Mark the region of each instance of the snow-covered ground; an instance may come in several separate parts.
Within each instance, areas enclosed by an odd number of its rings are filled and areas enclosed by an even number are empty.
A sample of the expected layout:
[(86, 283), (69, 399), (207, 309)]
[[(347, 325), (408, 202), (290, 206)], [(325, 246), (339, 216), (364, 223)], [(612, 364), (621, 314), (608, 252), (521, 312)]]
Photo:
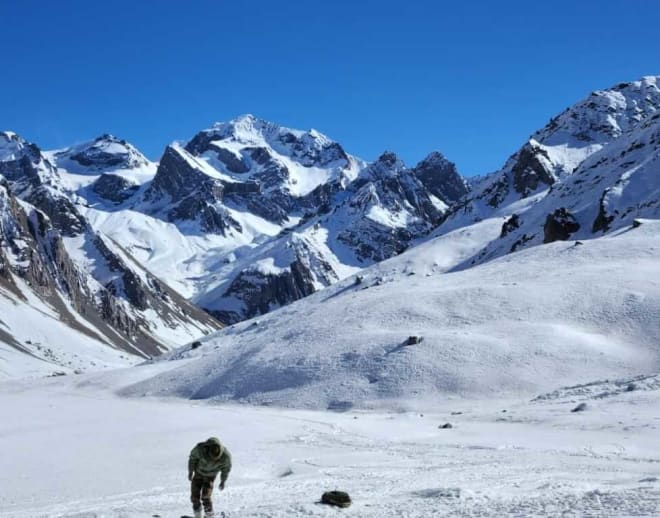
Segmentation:
[[(0, 404), (4, 417), (0, 422), (0, 518), (68, 517), (176, 517), (189, 512), (186, 458), (193, 445), (211, 435), (219, 435), (233, 454), (234, 466), (226, 491), (214, 494), (215, 507), (230, 517), (354, 516), (359, 517), (505, 516), (607, 517), (618, 516), (653, 517), (660, 513), (660, 377), (606, 382), (552, 392), (539, 399), (442, 400), (432, 412), (401, 402), (399, 409), (386, 412), (317, 412), (165, 400), (117, 398), (112, 391), (163, 368), (162, 364), (119, 371), (111, 375), (86, 375), (31, 382), (14, 382), (0, 385)], [(325, 490), (347, 490), (355, 501), (349, 509), (339, 510), (316, 503)], [(570, 412), (580, 402), (588, 403), (585, 412)], [(454, 424), (450, 430), (438, 428), (447, 422)]]
[[(568, 517), (657, 516), (660, 512), (660, 283), (660, 225), (655, 220), (583, 243), (560, 242), (534, 247), (467, 270), (454, 269), (484, 239), (492, 239), (500, 223), (490, 220), (436, 239), (360, 273), (360, 280), (350, 279), (289, 306), (206, 337), (201, 348), (179, 350), (158, 361), (115, 371), (0, 383), (0, 518), (68, 517), (85, 518), (177, 517), (189, 511), (186, 458), (194, 443), (217, 434), (233, 454), (235, 466), (225, 492), (215, 494), (216, 506), (230, 517), (354, 516), (367, 518), (453, 516), (478, 517)], [(322, 492), (335, 489), (349, 491), (355, 504), (341, 511), (318, 504)], [(402, 345), (410, 333), (424, 337), (419, 345)], [(571, 412), (584, 402), (584, 411)]]

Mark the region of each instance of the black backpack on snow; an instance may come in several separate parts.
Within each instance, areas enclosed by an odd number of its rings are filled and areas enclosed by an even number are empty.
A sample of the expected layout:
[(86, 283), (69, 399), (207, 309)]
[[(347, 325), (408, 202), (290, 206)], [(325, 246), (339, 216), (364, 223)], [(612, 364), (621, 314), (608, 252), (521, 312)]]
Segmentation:
[(345, 508), (350, 506), (352, 502), (350, 497), (347, 492), (339, 491), (331, 491), (325, 492), (322, 496), (321, 503), (340, 507)]

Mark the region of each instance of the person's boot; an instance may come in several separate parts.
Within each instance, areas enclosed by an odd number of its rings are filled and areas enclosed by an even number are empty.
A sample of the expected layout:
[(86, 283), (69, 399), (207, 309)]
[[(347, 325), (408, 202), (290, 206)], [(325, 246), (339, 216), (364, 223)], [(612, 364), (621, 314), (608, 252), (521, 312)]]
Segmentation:
[(194, 510), (194, 515), (193, 513), (194, 518), (202, 518), (202, 510), (200, 509), (198, 510)]

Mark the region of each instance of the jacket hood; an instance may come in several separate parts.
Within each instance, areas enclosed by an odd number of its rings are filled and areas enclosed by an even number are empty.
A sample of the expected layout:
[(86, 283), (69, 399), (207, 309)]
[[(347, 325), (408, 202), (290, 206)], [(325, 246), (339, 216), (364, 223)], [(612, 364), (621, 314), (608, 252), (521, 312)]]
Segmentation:
[(219, 453), (216, 458), (218, 458), (223, 455), (224, 449), (224, 448), (222, 444), (218, 438), (214, 437), (210, 437), (210, 438), (206, 440), (204, 444), (205, 444), (210, 455), (212, 445), (213, 446), (217, 446), (219, 449)]

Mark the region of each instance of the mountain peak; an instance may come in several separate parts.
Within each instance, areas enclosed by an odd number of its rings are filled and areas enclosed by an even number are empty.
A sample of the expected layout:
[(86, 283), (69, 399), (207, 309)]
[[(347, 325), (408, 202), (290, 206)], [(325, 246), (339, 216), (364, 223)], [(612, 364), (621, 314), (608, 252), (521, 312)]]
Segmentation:
[(429, 153), (426, 157), (419, 162), (416, 167), (420, 167), (436, 165), (453, 165), (443, 154), (438, 151), (434, 151)]
[(430, 192), (448, 205), (455, 202), (463, 196), (467, 194), (470, 188), (466, 180), (459, 174), (454, 163), (449, 160), (440, 152), (434, 151), (417, 164), (414, 169), (415, 174)]
[(149, 163), (145, 156), (131, 144), (125, 140), (108, 133), (104, 133), (92, 140), (55, 152), (53, 156), (60, 166), (65, 166), (75, 171), (81, 169), (99, 171), (114, 169), (126, 169), (145, 166)]
[(19, 135), (11, 131), (0, 132), (0, 162), (17, 160), (23, 157), (26, 153), (30, 152), (34, 155), (39, 154), (40, 150), (35, 144), (31, 144)]
[(390, 167), (397, 165), (397, 163), (402, 162), (394, 152), (389, 151), (385, 150), (377, 159), (376, 162)]

